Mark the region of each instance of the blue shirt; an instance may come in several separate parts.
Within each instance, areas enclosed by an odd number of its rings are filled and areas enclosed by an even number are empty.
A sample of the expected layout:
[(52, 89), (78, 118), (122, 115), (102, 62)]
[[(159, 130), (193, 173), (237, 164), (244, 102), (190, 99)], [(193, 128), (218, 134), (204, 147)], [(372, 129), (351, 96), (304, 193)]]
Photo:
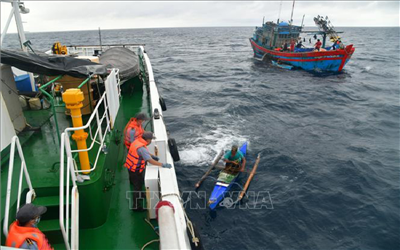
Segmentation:
[(148, 150), (144, 147), (141, 147), (138, 149), (137, 150), (138, 155), (142, 157), (145, 161), (149, 161), (147, 160), (151, 159), (151, 156)]
[(130, 131), (129, 136), (130, 143), (131, 143), (136, 139), (135, 136), (135, 129), (132, 128)]
[(229, 151), (224, 155), (224, 159), (226, 159), (230, 161), (237, 161), (238, 163), (241, 162), (244, 157), (245, 156), (241, 153), (243, 152), (237, 151), (235, 155), (236, 156), (232, 156), (232, 152), (230, 151)]

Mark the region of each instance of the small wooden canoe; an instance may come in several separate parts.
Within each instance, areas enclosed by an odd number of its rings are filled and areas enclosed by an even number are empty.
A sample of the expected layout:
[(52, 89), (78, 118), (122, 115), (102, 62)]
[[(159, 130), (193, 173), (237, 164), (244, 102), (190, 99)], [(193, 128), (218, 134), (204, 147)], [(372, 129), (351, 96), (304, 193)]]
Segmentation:
[[(210, 198), (208, 202), (210, 209), (214, 210), (221, 201), (222, 201), (225, 196), (225, 195), (231, 188), (233, 184), (237, 179), (241, 172), (239, 172), (235, 175), (227, 173), (223, 170), (222, 170), (219, 175), (218, 179), (213, 190)], [(242, 152), (244, 156), (246, 156), (247, 148), (248, 143), (246, 142), (238, 149)]]

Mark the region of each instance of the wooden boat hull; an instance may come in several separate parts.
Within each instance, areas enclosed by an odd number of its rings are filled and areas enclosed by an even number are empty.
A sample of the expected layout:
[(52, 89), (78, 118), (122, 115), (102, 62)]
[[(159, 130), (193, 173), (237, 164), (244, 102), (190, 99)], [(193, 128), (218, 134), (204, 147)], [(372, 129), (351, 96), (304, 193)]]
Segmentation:
[(327, 71), (340, 72), (348, 62), (355, 50), (352, 44), (345, 47), (345, 49), (333, 50), (322, 51), (318, 52), (311, 51), (297, 52), (282, 52), (268, 49), (260, 45), (255, 41), (251, 37), (250, 42), (254, 52), (255, 57), (260, 59), (269, 58), (281, 64), (291, 65), (295, 67), (310, 71), (316, 70)]
[[(234, 176), (232, 176), (232, 180), (228, 183), (225, 182), (217, 181), (214, 188), (212, 192), (208, 203), (211, 210), (215, 209), (221, 201), (222, 201), (226, 194), (231, 188), (233, 184), (237, 179), (240, 174), (240, 172)], [(243, 153), (244, 156), (246, 156), (247, 148), (247, 142), (245, 142), (240, 148), (239, 150)]]

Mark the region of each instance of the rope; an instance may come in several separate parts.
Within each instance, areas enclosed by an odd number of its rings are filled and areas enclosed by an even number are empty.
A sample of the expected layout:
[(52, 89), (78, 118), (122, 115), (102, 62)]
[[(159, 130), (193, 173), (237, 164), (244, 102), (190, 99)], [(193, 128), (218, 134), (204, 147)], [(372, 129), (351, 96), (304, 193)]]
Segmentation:
[(196, 237), (194, 230), (193, 224), (192, 223), (189, 219), (187, 215), (185, 210), (183, 208), (184, 207), (182, 207), (184, 214), (187, 221), (187, 226), (192, 237), (192, 241), (195, 245), (197, 247), (200, 241), (198, 237)]
[(153, 240), (152, 240), (146, 243), (141, 249), (142, 250), (144, 250), (147, 246), (151, 244), (152, 243), (161, 241), (159, 239), (155, 239)]
[(159, 234), (156, 229), (147, 218), (144, 218), (144, 219), (153, 229), (158, 236)]
[(186, 212), (183, 206), (181, 197), (178, 194), (174, 193), (168, 193), (170, 194), (166, 194), (162, 195), (162, 198), (166, 196), (174, 196), (178, 197), (181, 206), (187, 222), (187, 228), (188, 228), (190, 233), (192, 237), (192, 241), (195, 245), (197, 247), (200, 241), (198, 237), (197, 238), (194, 231), (194, 227), (193, 224), (188, 217)]

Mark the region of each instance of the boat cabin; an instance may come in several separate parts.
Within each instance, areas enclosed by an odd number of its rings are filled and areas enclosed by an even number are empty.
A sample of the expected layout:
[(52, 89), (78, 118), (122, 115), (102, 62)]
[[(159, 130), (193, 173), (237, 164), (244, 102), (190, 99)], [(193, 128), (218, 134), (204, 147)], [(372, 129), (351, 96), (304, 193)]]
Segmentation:
[(302, 30), (302, 26), (296, 26), (286, 22), (281, 22), (278, 24), (270, 21), (265, 23), (264, 23), (262, 27), (256, 27), (256, 31), (254, 32), (253, 39), (259, 43), (262, 46), (269, 49), (273, 49), (282, 46), (285, 42), (289, 43), (293, 38), (297, 42), (298, 39)]

